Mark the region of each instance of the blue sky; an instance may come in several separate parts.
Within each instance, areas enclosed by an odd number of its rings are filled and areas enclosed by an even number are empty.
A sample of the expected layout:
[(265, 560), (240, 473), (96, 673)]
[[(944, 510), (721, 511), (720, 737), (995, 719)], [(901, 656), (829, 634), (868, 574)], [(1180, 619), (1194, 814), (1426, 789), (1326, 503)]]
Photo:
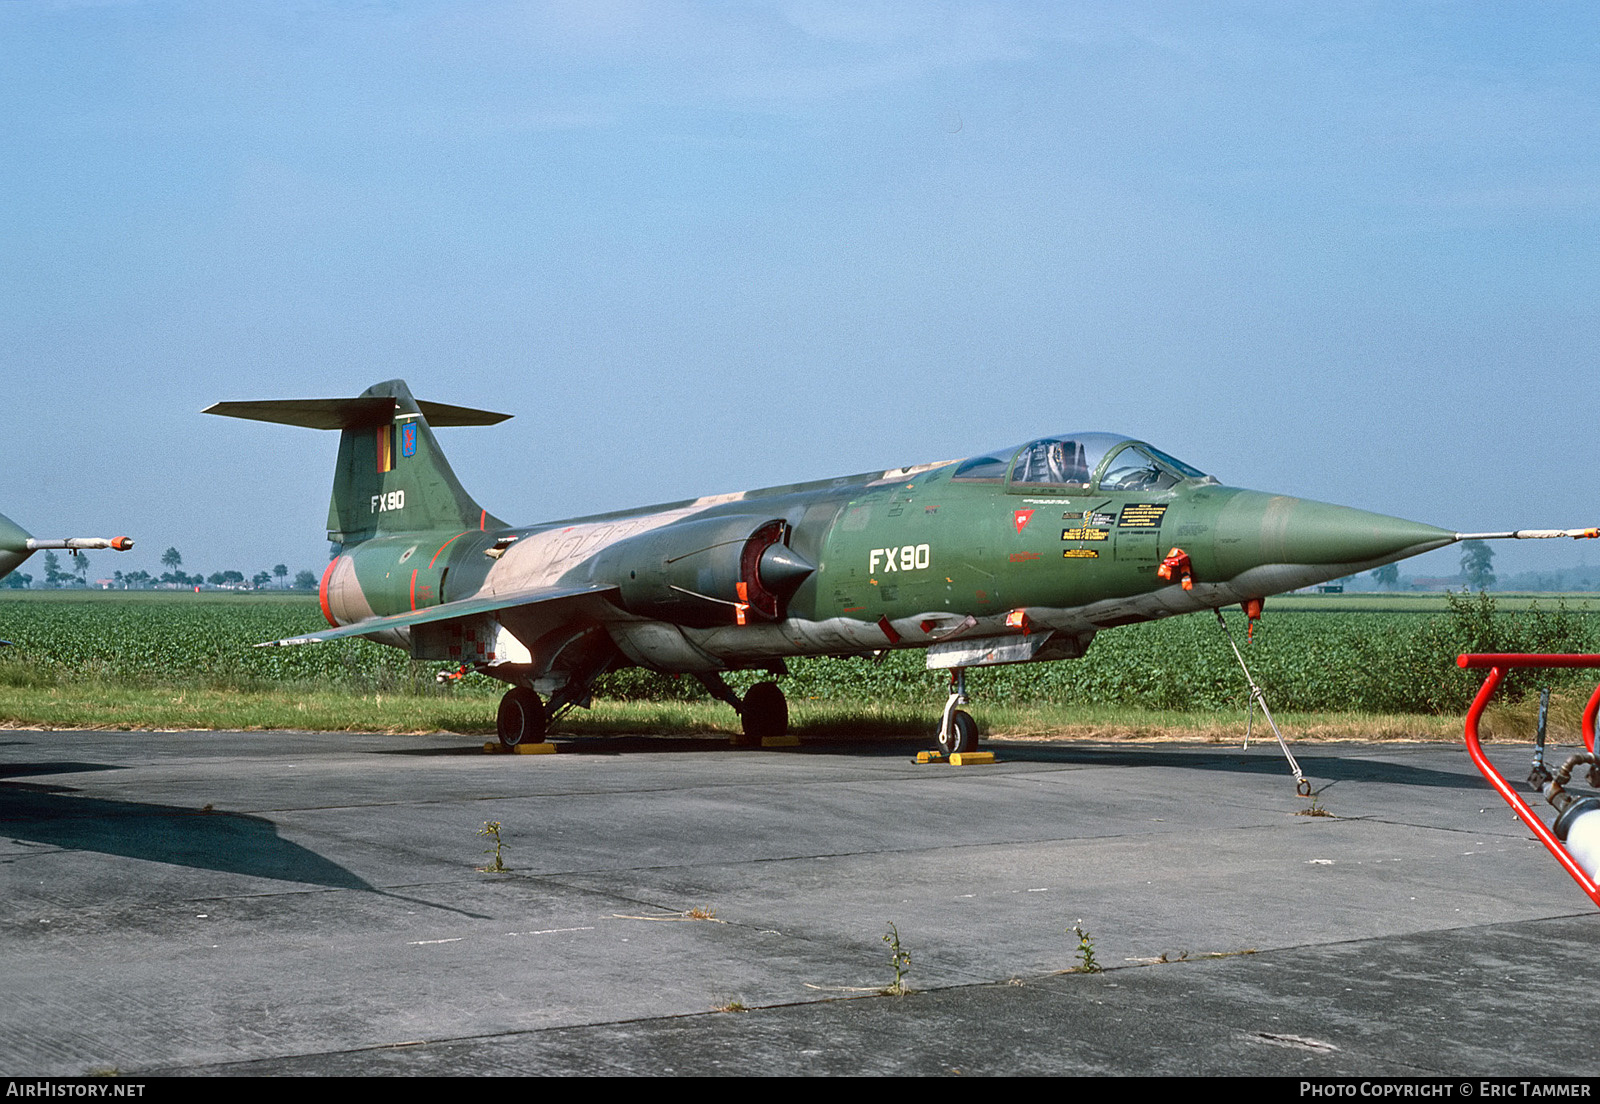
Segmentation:
[[(9, 446), (0, 510), (37, 534), (132, 534), (135, 552), (94, 557), (93, 573), (150, 568), (175, 544), (192, 570), (320, 567), (335, 436), (198, 415), (217, 399), (335, 396), (401, 376), (419, 397), (515, 413), (502, 426), (440, 434), (461, 479), (490, 510), (519, 523), (982, 452), (1045, 432), (1102, 428), (1144, 438), (1233, 484), (1318, 498), (1467, 530), (1595, 524), (1595, 370), (1600, 335), (1600, 10), (1591, 4), (1192, 4), (173, 2), (0, 3), (0, 430)], [(1499, 545), (1501, 571), (1577, 564), (1585, 544)], [(1448, 574), (1457, 556), (1443, 551), (1406, 568)]]

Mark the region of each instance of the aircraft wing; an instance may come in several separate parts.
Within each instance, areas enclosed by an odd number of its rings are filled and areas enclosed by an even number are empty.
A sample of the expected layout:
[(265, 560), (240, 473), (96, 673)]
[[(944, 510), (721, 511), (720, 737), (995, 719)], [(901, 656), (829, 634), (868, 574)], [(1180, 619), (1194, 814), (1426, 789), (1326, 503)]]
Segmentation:
[(454, 601), (403, 614), (372, 618), (356, 623), (256, 645), (266, 647), (325, 642), (331, 640), (363, 636), (385, 630), (445, 621), (511, 609), (539, 606), (581, 596), (599, 596), (619, 589), (608, 583), (574, 586), (538, 587)]

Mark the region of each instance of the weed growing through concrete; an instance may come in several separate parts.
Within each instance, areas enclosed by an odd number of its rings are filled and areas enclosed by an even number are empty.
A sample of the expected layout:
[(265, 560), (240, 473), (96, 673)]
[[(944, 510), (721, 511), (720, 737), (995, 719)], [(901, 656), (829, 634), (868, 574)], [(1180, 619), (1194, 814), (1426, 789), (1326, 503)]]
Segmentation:
[(1334, 815), (1321, 805), (1319, 795), (1312, 793), (1308, 807), (1295, 813), (1294, 815), (1316, 817), (1330, 817)]
[(1080, 963), (1072, 972), (1087, 973), (1097, 973), (1102, 972), (1102, 968), (1096, 960), (1092, 938), (1082, 927), (1081, 918), (1071, 930), (1079, 939), (1077, 954)]
[(495, 821), (486, 821), (477, 834), (493, 841), (493, 846), (485, 849), (484, 854), (494, 855), (492, 863), (478, 868), (479, 872), (490, 873), (503, 873), (509, 871), (503, 862), (503, 842), (501, 836), (501, 822)]
[(902, 947), (896, 925), (890, 921), (889, 932), (882, 936), (882, 940), (892, 951), (890, 963), (895, 973), (894, 982), (882, 991), (887, 995), (903, 996), (910, 991), (904, 982), (904, 977), (908, 973), (912, 960), (911, 954)]

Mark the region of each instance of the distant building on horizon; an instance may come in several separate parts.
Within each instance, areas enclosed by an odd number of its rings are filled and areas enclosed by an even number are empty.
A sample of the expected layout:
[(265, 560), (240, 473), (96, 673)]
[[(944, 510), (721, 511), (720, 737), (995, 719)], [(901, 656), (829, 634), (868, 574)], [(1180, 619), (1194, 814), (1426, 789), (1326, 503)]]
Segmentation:
[(1413, 591), (1436, 591), (1457, 590), (1467, 588), (1465, 577), (1458, 575), (1443, 577), (1414, 576), (1401, 578), (1402, 589)]

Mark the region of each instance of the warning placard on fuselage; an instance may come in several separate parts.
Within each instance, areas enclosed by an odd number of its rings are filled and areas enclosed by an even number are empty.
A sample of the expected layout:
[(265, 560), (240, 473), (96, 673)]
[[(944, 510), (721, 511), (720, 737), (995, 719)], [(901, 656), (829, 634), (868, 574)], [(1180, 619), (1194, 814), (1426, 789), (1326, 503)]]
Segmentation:
[(1165, 504), (1127, 504), (1122, 507), (1118, 520), (1118, 528), (1157, 528), (1161, 525), (1164, 514), (1169, 507)]

